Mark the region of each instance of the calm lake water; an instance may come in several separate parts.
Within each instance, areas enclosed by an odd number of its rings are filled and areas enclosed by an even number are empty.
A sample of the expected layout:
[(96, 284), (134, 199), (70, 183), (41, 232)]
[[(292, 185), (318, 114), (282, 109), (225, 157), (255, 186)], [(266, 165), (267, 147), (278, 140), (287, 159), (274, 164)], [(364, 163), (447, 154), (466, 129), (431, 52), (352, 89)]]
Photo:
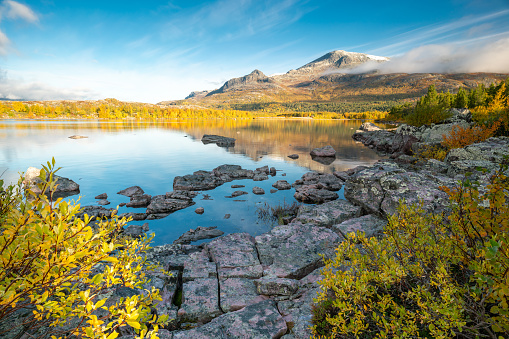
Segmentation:
[[(62, 167), (58, 174), (76, 181), (80, 186), (80, 204), (85, 205), (96, 204), (95, 196), (106, 192), (111, 205), (104, 207), (114, 207), (123, 202), (128, 202), (129, 198), (116, 194), (120, 190), (135, 185), (142, 187), (147, 194), (157, 195), (172, 191), (173, 178), (202, 170), (210, 170), (222, 164), (235, 164), (247, 169), (253, 169), (266, 165), (277, 168), (277, 175), (265, 181), (237, 180), (201, 194), (195, 198), (196, 205), (174, 213), (163, 219), (148, 221), (151, 232), (155, 232), (154, 245), (170, 243), (187, 230), (201, 226), (216, 226), (226, 233), (247, 232), (255, 236), (271, 229), (269, 225), (257, 219), (256, 209), (264, 204), (293, 203), (294, 190), (270, 193), (271, 185), (277, 180), (283, 179), (291, 183), (310, 170), (329, 173), (376, 162), (379, 158), (374, 152), (352, 140), (351, 135), (361, 125), (362, 121), (256, 119), (258, 120), (226, 120), (171, 122), (130, 122), (78, 121), (34, 121), (0, 120), (0, 173), (5, 181), (14, 182), (30, 166), (38, 167), (55, 157), (57, 167)], [(331, 145), (337, 150), (336, 160), (328, 166), (312, 160), (309, 153), (313, 148)], [(201, 141), (203, 134), (215, 134), (236, 138), (235, 147), (222, 148), (212, 144), (204, 145)], [(236, 190), (230, 187), (234, 184), (242, 184), (250, 194), (235, 198), (243, 201), (235, 201), (224, 197)], [(254, 186), (262, 187), (267, 194), (258, 196), (251, 193)], [(144, 210), (122, 207), (119, 212), (144, 212)], [(198, 206), (205, 209), (204, 215), (197, 215), (194, 211)], [(68, 139), (75, 134), (89, 137), (84, 139)], [(287, 156), (295, 153), (301, 156), (296, 160), (290, 160)], [(204, 194), (210, 195), (213, 200), (201, 200)], [(225, 214), (232, 215), (228, 220), (224, 218)]]

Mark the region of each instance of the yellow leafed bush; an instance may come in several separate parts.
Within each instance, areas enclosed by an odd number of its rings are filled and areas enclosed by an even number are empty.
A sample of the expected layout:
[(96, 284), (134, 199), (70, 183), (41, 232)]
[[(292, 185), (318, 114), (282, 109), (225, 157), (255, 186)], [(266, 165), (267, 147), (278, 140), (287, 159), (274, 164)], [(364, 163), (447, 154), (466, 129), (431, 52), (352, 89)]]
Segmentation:
[[(157, 338), (157, 325), (166, 319), (162, 317), (157, 319), (150, 314), (150, 304), (160, 298), (158, 290), (153, 289), (142, 294), (122, 299), (114, 305), (105, 306), (104, 296), (118, 286), (140, 288), (146, 281), (142, 268), (148, 268), (140, 255), (148, 246), (149, 239), (125, 240), (118, 233), (127, 220), (114, 217), (110, 220), (102, 220), (94, 231), (89, 225), (89, 218), (85, 215), (84, 220), (76, 218), (81, 205), (59, 199), (52, 203), (44, 194), (37, 195), (23, 190), (21, 178), (18, 184), (6, 187), (0, 182), (0, 321), (6, 321), (21, 313), (25, 314), (20, 325), (29, 329), (34, 336), (40, 335), (60, 337), (74, 335), (78, 337), (112, 339), (118, 335), (120, 328), (129, 325), (142, 337)], [(40, 178), (42, 182), (39, 186), (43, 192), (53, 191), (55, 187), (54, 175), (54, 160), (42, 168)], [(0, 333), (0, 338), (7, 333)]]
[(507, 176), (507, 166), (502, 166), (501, 170), (492, 177), (489, 185), (482, 189), (468, 180), (451, 189), (443, 188), (450, 198), (450, 211), (447, 215), (428, 213), (416, 206), (401, 204), (397, 215), (390, 217), (383, 239), (367, 238), (361, 233), (352, 235), (337, 248), (335, 258), (326, 262), (320, 292), (313, 311), (313, 336), (318, 338), (507, 338), (509, 334), (509, 184)]

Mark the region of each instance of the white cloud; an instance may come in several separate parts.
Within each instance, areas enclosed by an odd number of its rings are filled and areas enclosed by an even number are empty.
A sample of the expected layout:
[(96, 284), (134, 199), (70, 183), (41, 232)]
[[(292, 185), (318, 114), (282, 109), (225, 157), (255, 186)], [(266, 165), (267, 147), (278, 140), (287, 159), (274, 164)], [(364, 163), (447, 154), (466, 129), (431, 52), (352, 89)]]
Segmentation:
[(0, 55), (5, 55), (7, 54), (9, 50), (10, 42), (9, 38), (1, 31), (0, 32)]
[(364, 64), (348, 72), (349, 73), (362, 73), (377, 70), (383, 73), (472, 73), (477, 72), (500, 73), (509, 73), (509, 34), (500, 34), (507, 36), (496, 40), (487, 42), (482, 39), (474, 39), (460, 43), (440, 44), (427, 45), (415, 48), (402, 55), (394, 57), (389, 61), (381, 64), (374, 63)]
[[(5, 0), (0, 6), (0, 22), (4, 16), (10, 19), (21, 19), (33, 23), (37, 22), (38, 18), (36, 14), (27, 6), (15, 1), (9, 0)], [(0, 29), (0, 55), (7, 55), (11, 50), (11, 42), (9, 38)]]
[(29, 22), (37, 22), (38, 18), (34, 11), (27, 6), (16, 1), (9, 0), (5, 0), (3, 4), (5, 8), (7, 13), (7, 17), (13, 19), (21, 19), (25, 20)]

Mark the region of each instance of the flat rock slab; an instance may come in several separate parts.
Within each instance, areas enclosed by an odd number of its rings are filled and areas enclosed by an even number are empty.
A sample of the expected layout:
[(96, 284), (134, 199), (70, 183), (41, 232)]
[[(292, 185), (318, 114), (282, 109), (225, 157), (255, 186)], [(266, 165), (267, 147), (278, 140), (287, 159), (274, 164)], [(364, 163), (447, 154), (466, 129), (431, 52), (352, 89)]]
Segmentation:
[(130, 202), (126, 204), (126, 208), (127, 207), (139, 208), (146, 207), (150, 204), (152, 196), (145, 194), (141, 195), (137, 195), (133, 196), (130, 198)]
[(356, 218), (350, 219), (341, 223), (332, 226), (332, 230), (334, 231), (346, 239), (349, 233), (356, 233), (360, 231), (364, 232), (367, 237), (377, 236), (382, 234), (384, 229), (387, 224), (387, 220), (381, 218), (377, 216), (371, 214)]
[(305, 205), (301, 206), (295, 220), (304, 224), (310, 223), (318, 226), (331, 228), (333, 224), (337, 224), (349, 219), (361, 216), (361, 207), (353, 205), (353, 204), (345, 200), (337, 200), (318, 205)]
[(264, 268), (264, 275), (274, 275), (278, 277), (285, 278), (300, 279), (317, 268), (323, 266), (323, 261), (322, 254), (326, 258), (330, 258), (334, 255), (334, 251), (341, 240), (338, 235), (329, 229), (311, 224), (302, 224), (295, 221), (288, 225), (274, 227), (271, 231), (255, 238), (260, 260)]
[(223, 312), (227, 313), (241, 309), (249, 305), (262, 301), (267, 298), (258, 295), (254, 280), (245, 278), (228, 278), (224, 280), (220, 280), (219, 284), (220, 288), (220, 306)]
[(275, 276), (266, 276), (254, 281), (256, 286), (257, 293), (264, 295), (273, 296), (289, 296), (293, 294), (298, 290), (299, 286), (299, 282), (293, 279), (279, 278)]
[(186, 208), (195, 204), (192, 200), (184, 200), (171, 198), (167, 198), (166, 195), (159, 195), (153, 197), (150, 203), (147, 208), (146, 213), (149, 214), (167, 214), (172, 213), (178, 210)]
[(228, 147), (235, 146), (235, 143), (236, 139), (217, 135), (208, 135), (204, 134), (201, 140), (203, 144), (215, 143), (217, 146), (224, 147)]
[(238, 311), (225, 314), (200, 327), (188, 331), (184, 331), (174, 334), (173, 339), (186, 339), (190, 338), (197, 339), (223, 338), (242, 339), (250, 338), (265, 339), (279, 338), (287, 332), (287, 328), (286, 323), (277, 309), (274, 301), (270, 300), (266, 300), (246, 307)]
[(182, 302), (181, 307), (178, 311), (178, 316), (181, 322), (207, 322), (221, 314), (222, 312), (219, 306), (219, 295), (218, 280), (215, 278), (206, 278), (185, 282), (183, 283)]
[(294, 195), (294, 198), (299, 201), (307, 203), (316, 203), (321, 204), (329, 201), (333, 201), (339, 198), (339, 195), (336, 193), (322, 188), (322, 186), (318, 184), (312, 184), (310, 185), (306, 185), (298, 186)]
[(298, 180), (296, 180), (292, 186), (296, 188), (300, 186), (305, 185), (320, 184), (319, 188), (321, 188), (332, 191), (337, 191), (341, 189), (344, 182), (341, 178), (333, 174), (326, 174), (314, 172), (307, 172)]
[(234, 233), (213, 240), (205, 246), (216, 265), (221, 278), (234, 277), (256, 278), (261, 277), (263, 271), (258, 258), (258, 253), (255, 244), (255, 238), (246, 233)]
[(203, 171), (199, 171), (192, 174), (181, 176), (177, 176), (174, 178), (173, 187), (174, 190), (182, 190), (195, 191), (210, 190), (222, 185), (225, 181), (215, 176), (210, 172)]

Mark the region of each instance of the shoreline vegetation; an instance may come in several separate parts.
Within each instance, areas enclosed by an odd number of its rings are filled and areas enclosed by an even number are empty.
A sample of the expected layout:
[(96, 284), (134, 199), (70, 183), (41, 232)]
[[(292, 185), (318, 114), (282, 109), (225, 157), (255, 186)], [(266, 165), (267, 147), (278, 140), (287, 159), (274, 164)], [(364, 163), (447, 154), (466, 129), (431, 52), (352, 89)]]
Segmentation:
[(351, 112), (338, 113), (334, 112), (301, 112), (285, 111), (281, 112), (249, 111), (229, 109), (218, 109), (188, 106), (171, 106), (141, 103), (124, 102), (112, 98), (95, 101), (8, 101), (0, 102), (0, 118), (5, 119), (90, 119), (113, 120), (139, 120), (143, 121), (162, 120), (212, 119), (245, 119), (268, 118), (302, 118), (325, 119), (384, 119), (388, 112), (377, 111)]

